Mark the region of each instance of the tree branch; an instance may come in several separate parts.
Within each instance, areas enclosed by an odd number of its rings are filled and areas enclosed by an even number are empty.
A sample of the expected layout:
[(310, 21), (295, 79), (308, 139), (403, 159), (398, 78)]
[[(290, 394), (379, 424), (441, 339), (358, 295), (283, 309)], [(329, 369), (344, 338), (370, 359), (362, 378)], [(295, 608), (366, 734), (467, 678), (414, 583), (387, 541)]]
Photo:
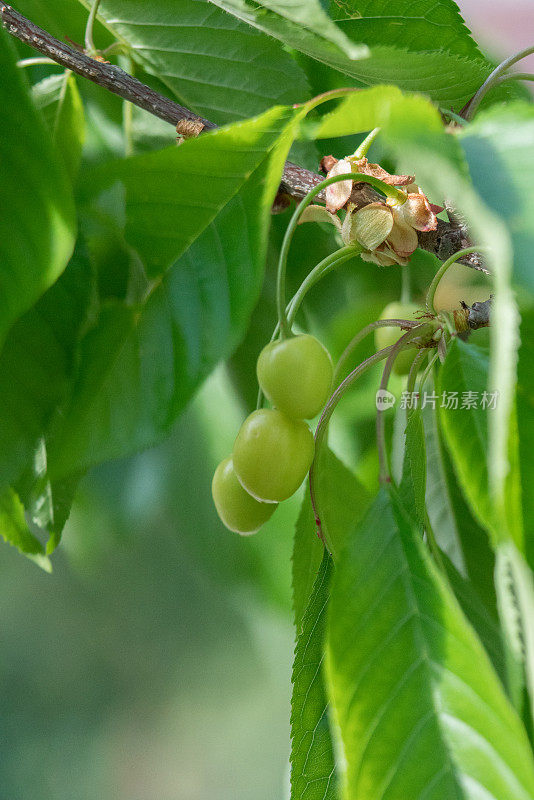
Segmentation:
[(213, 123), (195, 114), (186, 108), (154, 91), (118, 67), (109, 63), (93, 59), (84, 53), (56, 39), (47, 32), (35, 25), (9, 6), (1, 6), (0, 13), (4, 27), (10, 34), (52, 60), (79, 75), (105, 88), (165, 121), (175, 125), (184, 119), (202, 123), (204, 128), (211, 129), (216, 127)]
[[(117, 66), (95, 59), (57, 39), (27, 19), (10, 6), (4, 4), (0, 9), (0, 15), (4, 28), (13, 36), (54, 61), (75, 73), (93, 82), (178, 128), (179, 132), (189, 130), (194, 134), (217, 127), (214, 123), (156, 92)], [(430, 233), (419, 233), (419, 246), (443, 260), (469, 244), (466, 228), (439, 221), (438, 229)], [(285, 165), (278, 196), (278, 206), (283, 207), (283, 199), (288, 196), (299, 201), (324, 178), (320, 175), (298, 166), (288, 161)], [(487, 272), (478, 253), (460, 260), (467, 266)], [(362, 191), (362, 206), (379, 197), (370, 198), (367, 188), (354, 187), (356, 192)], [(325, 201), (321, 193), (316, 199)]]

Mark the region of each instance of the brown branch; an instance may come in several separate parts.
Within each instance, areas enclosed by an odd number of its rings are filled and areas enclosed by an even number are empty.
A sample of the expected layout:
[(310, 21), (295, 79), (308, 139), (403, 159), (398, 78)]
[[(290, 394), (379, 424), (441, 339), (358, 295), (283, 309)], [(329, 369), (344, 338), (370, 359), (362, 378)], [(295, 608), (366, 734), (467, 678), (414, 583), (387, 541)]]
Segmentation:
[[(156, 92), (117, 66), (91, 58), (83, 52), (55, 38), (6, 4), (0, 7), (0, 15), (4, 28), (13, 36), (64, 67), (93, 82), (165, 121), (184, 130), (210, 130), (217, 127), (214, 123), (201, 117), (190, 110)], [(440, 221), (437, 231), (429, 233), (419, 233), (419, 245), (442, 260), (468, 245), (466, 229)], [(299, 201), (324, 177), (287, 161), (285, 165), (276, 205), (282, 209), (287, 196)], [(460, 261), (475, 269), (486, 271), (478, 254), (471, 254)], [(370, 197), (368, 188), (359, 186), (353, 191), (362, 193), (361, 205), (365, 205), (379, 196)], [(317, 199), (324, 201), (324, 197), (320, 194)]]
[(490, 325), (490, 321), (493, 297), (492, 294), (489, 299), (483, 302), (476, 302), (470, 307), (466, 304), (462, 304), (468, 314), (468, 323), (470, 328), (474, 330)]
[(216, 127), (213, 123), (200, 117), (184, 107), (154, 91), (115, 65), (93, 59), (82, 52), (56, 39), (47, 32), (35, 25), (9, 6), (1, 6), (0, 13), (4, 27), (10, 34), (52, 60), (79, 75), (105, 88), (165, 121), (175, 125), (184, 119), (202, 123), (205, 128), (211, 129)]

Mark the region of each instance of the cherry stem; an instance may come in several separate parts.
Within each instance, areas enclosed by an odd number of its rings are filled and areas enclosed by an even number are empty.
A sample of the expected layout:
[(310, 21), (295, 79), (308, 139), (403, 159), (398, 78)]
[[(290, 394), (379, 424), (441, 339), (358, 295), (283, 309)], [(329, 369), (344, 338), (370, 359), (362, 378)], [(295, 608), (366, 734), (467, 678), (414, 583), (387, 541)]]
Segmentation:
[(449, 268), (457, 261), (467, 255), (472, 253), (485, 251), (487, 248), (479, 246), (471, 246), (459, 251), (445, 261), (435, 275), (427, 292), (425, 303), (426, 308), (429, 313), (434, 315), (436, 312), (434, 305), (435, 294), (438, 286), (441, 280)]
[(420, 325), (420, 322), (397, 319), (388, 319), (384, 320), (378, 320), (368, 325), (356, 334), (346, 347), (338, 360), (335, 370), (333, 382), (337, 384), (340, 379), (348, 361), (361, 341), (372, 332), (378, 328), (383, 327), (387, 327), (414, 328)]
[(495, 82), (495, 86), (499, 85), (510, 80), (529, 81), (529, 82), (534, 81), (534, 74), (528, 73), (509, 73), (511, 74), (504, 75), (498, 78)]
[(368, 183), (383, 194), (399, 203), (403, 203), (406, 199), (406, 194), (395, 187), (387, 184), (373, 176), (352, 172), (332, 176), (322, 181), (310, 190), (306, 196), (297, 206), (287, 227), (282, 243), (278, 265), (277, 282), (277, 305), (278, 317), (282, 338), (288, 338), (292, 335), (291, 328), (286, 315), (286, 297), (285, 288), (288, 253), (292, 239), (300, 218), (304, 211), (310, 204), (316, 195), (332, 184), (349, 180), (358, 183)]
[(430, 360), (427, 366), (424, 371), (419, 383), (419, 396), (421, 396), (424, 386), (431, 372), (434, 365), (439, 358), (439, 354), (435, 353), (433, 357)]
[(63, 66), (47, 57), (32, 57), (30, 58), (22, 59), (16, 62), (18, 67), (29, 67), (39, 65), (51, 65), (57, 67)]
[(357, 159), (361, 159), (365, 157), (367, 153), (374, 141), (382, 129), (379, 127), (374, 128), (360, 144), (354, 153), (352, 158)]
[[(342, 264), (350, 260), (361, 252), (361, 246), (357, 244), (341, 248), (334, 253), (327, 256), (313, 268), (306, 277), (286, 308), (287, 319), (290, 326), (292, 326), (301, 305), (307, 293), (320, 280)], [(278, 322), (269, 341), (274, 341), (280, 333), (280, 323)], [(257, 409), (261, 407), (263, 397), (263, 393), (260, 387), (258, 394)]]
[[(385, 420), (384, 409), (377, 408), (376, 424), (377, 440), (379, 463), (379, 480), (381, 485), (387, 484), (391, 483), (391, 476), (389, 470), (385, 437)], [(423, 323), (414, 328), (403, 335), (392, 348), (385, 365), (380, 385), (379, 390), (383, 392), (387, 390), (389, 379), (393, 366), (395, 360), (399, 354), (411, 340), (421, 335), (421, 333), (429, 327)]]
[(506, 70), (515, 63), (521, 60), (534, 52), (534, 46), (530, 46), (505, 60), (495, 68), (478, 90), (468, 105), (465, 111), (464, 116), (466, 120), (471, 120), (479, 106), (486, 93), (499, 83), (499, 79)]
[(302, 302), (307, 293), (317, 282), (342, 264), (350, 260), (358, 255), (362, 252), (362, 247), (358, 244), (354, 244), (345, 246), (321, 261), (306, 277), (297, 291), (289, 305), (288, 315), (288, 323), (292, 325)]
[(87, 22), (85, 33), (85, 48), (87, 55), (94, 56), (98, 52), (95, 46), (93, 36), (93, 30), (94, 24), (100, 3), (101, 0), (94, 0), (93, 4), (91, 8)]
[(339, 99), (360, 90), (354, 87), (340, 87), (342, 88), (329, 90), (318, 95), (308, 101), (294, 106), (296, 108), (301, 108), (306, 107), (306, 113), (307, 113), (320, 105), (335, 99)]
[(379, 351), (366, 359), (353, 370), (334, 391), (324, 409), (321, 416), (315, 432), (315, 455), (309, 473), (309, 480), (310, 496), (317, 526), (318, 536), (324, 541), (330, 552), (332, 552), (331, 543), (325, 542), (317, 505), (316, 471), (321, 448), (327, 433), (329, 421), (338, 403), (355, 381), (376, 364), (388, 357), (395, 346), (393, 345)]
[[(406, 387), (407, 394), (411, 396), (414, 395), (416, 378), (422, 362), (426, 358), (429, 353), (425, 350), (419, 350), (416, 355), (409, 371)], [(411, 405), (409, 407), (410, 412), (414, 410), (415, 406)]]
[(451, 110), (440, 106), (439, 110), (442, 114), (447, 116), (453, 121), (464, 127), (468, 124), (466, 120), (462, 117), (455, 113)]

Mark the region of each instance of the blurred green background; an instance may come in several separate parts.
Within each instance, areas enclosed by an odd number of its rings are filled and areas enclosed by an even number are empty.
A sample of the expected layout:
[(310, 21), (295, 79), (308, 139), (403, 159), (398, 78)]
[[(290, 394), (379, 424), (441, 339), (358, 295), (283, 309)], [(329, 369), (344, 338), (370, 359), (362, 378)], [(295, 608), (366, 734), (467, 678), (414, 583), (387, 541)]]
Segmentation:
[[(252, 539), (240, 539), (221, 528), (210, 501), (210, 479), (218, 448), (228, 443), (237, 407), (220, 372), (209, 383), (177, 426), (172, 439), (159, 449), (96, 470), (84, 481), (51, 576), (4, 545), (0, 585), (2, 612), (1, 711), (3, 745), (0, 766), (0, 796), (6, 800), (96, 800), (102, 798), (137, 800), (271, 799), (283, 797), (289, 748), (289, 696), (292, 637), (289, 612), (290, 526), (275, 526)], [(283, 510), (286, 518), (295, 513), (295, 504)], [(215, 417), (224, 430), (221, 437), (215, 429)], [(209, 413), (215, 399), (220, 414)]]

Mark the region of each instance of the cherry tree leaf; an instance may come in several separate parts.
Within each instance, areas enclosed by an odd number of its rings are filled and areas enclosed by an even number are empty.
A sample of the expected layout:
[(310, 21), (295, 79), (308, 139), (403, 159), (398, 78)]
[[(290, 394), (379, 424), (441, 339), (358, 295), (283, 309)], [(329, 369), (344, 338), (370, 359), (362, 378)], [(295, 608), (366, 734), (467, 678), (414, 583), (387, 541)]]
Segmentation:
[[(322, 532), (335, 558), (342, 548), (349, 529), (363, 514), (369, 502), (369, 494), (354, 475), (330, 450), (326, 450), (320, 459), (317, 469), (317, 500), (320, 511)], [(309, 489), (307, 489), (295, 531), (293, 555), (293, 598), (296, 628), (299, 632), (302, 620), (321, 561), (324, 546), (317, 534), (317, 528), (310, 498)]]
[(340, 730), (345, 767), (345, 796), (358, 800), (365, 797), (418, 800), (458, 796), (470, 800), (488, 797), (503, 800), (534, 797), (534, 764), (526, 733), (509, 702), (481, 644), (440, 573), (433, 564), (417, 530), (400, 505), (393, 490), (382, 490), (362, 523), (352, 533), (334, 574), (328, 615), (327, 666), (329, 694)]
[(32, 96), (37, 107), (42, 111), (50, 131), (57, 150), (63, 158), (69, 175), (73, 181), (76, 178), (80, 165), (85, 133), (83, 104), (78, 90), (75, 75), (68, 70), (62, 74), (50, 76), (44, 79), (32, 87)]
[[(98, 321), (82, 341), (78, 375), (68, 407), (57, 421), (49, 451), (49, 471), (56, 480), (75, 476), (95, 464), (149, 447), (164, 438), (198, 387), (220, 360), (228, 358), (244, 336), (262, 285), (270, 212), (290, 143), (293, 116), (286, 109), (274, 109), (260, 118), (233, 126), (204, 136), (174, 149), (131, 159), (120, 166), (130, 197), (130, 231), (149, 263), (163, 266), (171, 254), (181, 255), (153, 284), (145, 300), (133, 306), (118, 300), (102, 307)], [(183, 167), (183, 187), (176, 191), (175, 170)], [(198, 199), (198, 205), (182, 196), (187, 185)], [(145, 240), (139, 233), (141, 226), (147, 235)]]
[[(460, 108), (475, 92), (492, 70), (492, 64), (480, 54), (462, 23), (452, 23), (454, 35), (465, 43), (460, 54), (440, 45), (437, 25), (431, 26), (432, 9), (436, 5), (429, 2), (426, 21), (433, 30), (427, 44), (421, 35), (421, 19), (418, 32), (411, 33), (411, 20), (407, 21), (401, 43), (395, 25), (389, 24), (387, 9), (364, 3), (357, 19), (347, 21), (343, 14), (347, 4), (343, 4), (338, 25), (359, 49), (349, 57), (309, 27), (305, 27), (283, 17), (266, 7), (251, 0), (210, 0), (239, 19), (279, 40), (288, 46), (331, 67), (357, 81), (369, 85), (394, 82), (402, 89), (427, 93), (435, 101)], [(455, 16), (450, 14), (445, 28), (448, 38), (452, 38), (450, 21)]]
[[(305, 74), (287, 52), (276, 42), (244, 24), (205, 0), (159, 0), (147, 4), (144, 0), (102, 0), (98, 14), (100, 20), (116, 38), (121, 41), (136, 62), (159, 79), (180, 102), (211, 121), (220, 125), (257, 115), (273, 105), (305, 101), (310, 95)], [(88, 10), (92, 3), (87, 0), (81, 0)]]
[(2, 135), (0, 139), (0, 182), (2, 189), (0, 196), (0, 347), (12, 323), (32, 305), (59, 276), (66, 266), (74, 246), (76, 225), (72, 192), (64, 167), (54, 149), (42, 119), (32, 103), (21, 69), (16, 67), (14, 50), (7, 34), (2, 28), (0, 32), (0, 105), (2, 109)]
[(531, 189), (534, 178), (534, 158), (531, 145), (534, 134), (534, 110), (531, 103), (515, 102), (504, 107), (499, 106), (480, 112), (459, 136), (475, 188), (486, 205), (507, 227), (510, 233), (513, 249), (513, 279), (531, 292), (534, 288), (534, 281), (531, 256), (534, 245), (534, 200)]
[(22, 553), (31, 559), (47, 572), (51, 571), (50, 560), (46, 557), (43, 545), (30, 531), (25, 518), (23, 505), (14, 490), (9, 488), (0, 493), (0, 534), (5, 541), (15, 547)]
[[(107, 168), (105, 175), (106, 180), (119, 177), (126, 187), (126, 237), (139, 253), (150, 275), (154, 276), (163, 272), (189, 248), (195, 240), (227, 207), (254, 173), (283, 140), (288, 151), (292, 141), (291, 132), (295, 111), (282, 107), (276, 107), (257, 118), (220, 129), (186, 141), (180, 146), (132, 157)], [(265, 202), (260, 188), (258, 188), (258, 203)], [(269, 197), (277, 187), (269, 186)]]
[(454, 0), (439, 0), (438, 4), (430, 0), (422, 0), (415, 4), (409, 0), (330, 0), (330, 13), (340, 29), (346, 33), (353, 41), (361, 40), (387, 44), (412, 51), (445, 51), (461, 56), (481, 56), (480, 51), (464, 21)]
[[(489, 458), (488, 450), (489, 430), (499, 397), (488, 388), (489, 362), (489, 352), (473, 344), (455, 340), (450, 347), (445, 362), (440, 368), (437, 386), (438, 393), (453, 393), (458, 399), (458, 407), (440, 407), (440, 416), (447, 444), (451, 452), (459, 479), (473, 512), (480, 523), (492, 533), (494, 543), (498, 542), (504, 534), (494, 513), (493, 501), (491, 493), (488, 462)], [(524, 537), (521, 514), (518, 469), (514, 459), (513, 467), (507, 478), (507, 491), (505, 496), (508, 528), (518, 547), (524, 551)], [(514, 436), (509, 444), (514, 451), (517, 443)]]
[(325, 550), (302, 621), (302, 627), (297, 637), (292, 676), (293, 689), (291, 707), (291, 800), (334, 800), (338, 797), (334, 754), (328, 715), (328, 705), (323, 677), (324, 643), (330, 578), (333, 570), (333, 561)]

